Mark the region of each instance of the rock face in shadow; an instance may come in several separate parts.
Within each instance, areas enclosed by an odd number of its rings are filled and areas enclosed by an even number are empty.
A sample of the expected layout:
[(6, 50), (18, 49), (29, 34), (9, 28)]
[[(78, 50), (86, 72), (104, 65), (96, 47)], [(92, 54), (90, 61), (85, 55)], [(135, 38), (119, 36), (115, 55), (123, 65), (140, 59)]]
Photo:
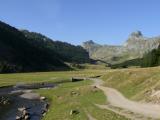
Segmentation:
[(131, 33), (126, 41), (123, 45), (116, 46), (112, 45), (100, 45), (91, 40), (88, 41), (83, 43), (83, 47), (89, 52), (91, 58), (97, 60), (101, 60), (112, 64), (124, 62), (124, 61), (133, 59), (137, 58), (141, 58), (144, 54), (145, 53), (147, 53), (154, 49), (157, 49), (160, 44), (160, 37), (154, 37), (150, 38), (144, 37), (142, 33), (140, 31), (136, 31), (136, 32)]

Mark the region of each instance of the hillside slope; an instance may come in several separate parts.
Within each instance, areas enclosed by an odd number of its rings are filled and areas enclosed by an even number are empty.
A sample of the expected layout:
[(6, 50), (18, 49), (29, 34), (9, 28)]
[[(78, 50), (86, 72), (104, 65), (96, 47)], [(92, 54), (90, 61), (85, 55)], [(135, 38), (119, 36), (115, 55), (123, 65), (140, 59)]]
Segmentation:
[(142, 58), (139, 58), (130, 60), (117, 64), (111, 65), (111, 68), (126, 68), (135, 66), (144, 67), (152, 67), (159, 66), (160, 64), (160, 46), (156, 49), (154, 49), (150, 51), (149, 52), (144, 54)]
[(59, 69), (63, 69), (67, 68), (67, 67), (59, 57), (59, 55), (55, 52), (49, 50), (49, 48), (43, 48), (37, 47), (29, 42), (30, 41), (32, 41), (32, 39), (29, 39), (24, 36), (20, 31), (15, 28), (8, 25), (2, 22), (0, 22), (0, 72), (13, 72), (32, 71), (45, 71)]
[(153, 98), (153, 94), (160, 90), (160, 67), (154, 67), (150, 68), (141, 68), (123, 69), (110, 70), (101, 78), (105, 81), (105, 85), (108, 87), (115, 88), (128, 98), (136, 100), (141, 100), (155, 102), (160, 102), (158, 98), (159, 96), (160, 98), (159, 94), (156, 95), (159, 95), (154, 97), (156, 98)]
[(48, 48), (53, 51), (54, 51), (58, 54), (59, 54), (60, 57), (63, 61), (73, 63), (89, 63), (90, 61), (89, 55), (88, 53), (83, 47), (79, 46), (72, 45), (68, 43), (59, 41), (54, 41), (51, 39), (39, 33), (34, 32), (30, 32), (26, 30), (21, 30), (21, 31), (28, 39), (32, 39), (32, 41), (29, 41), (29, 42), (37, 47), (41, 47), (41, 48), (43, 47), (48, 49)]
[(58, 41), (54, 41), (43, 35), (39, 33), (31, 32), (30, 32), (26, 30), (19, 30), (3, 22), (0, 22), (0, 73), (17, 72), (38, 71), (62, 70), (65, 70), (69, 68), (64, 62), (75, 63), (89, 63), (90, 61), (89, 55), (87, 51), (83, 48), (80, 46), (75, 46), (68, 43)]

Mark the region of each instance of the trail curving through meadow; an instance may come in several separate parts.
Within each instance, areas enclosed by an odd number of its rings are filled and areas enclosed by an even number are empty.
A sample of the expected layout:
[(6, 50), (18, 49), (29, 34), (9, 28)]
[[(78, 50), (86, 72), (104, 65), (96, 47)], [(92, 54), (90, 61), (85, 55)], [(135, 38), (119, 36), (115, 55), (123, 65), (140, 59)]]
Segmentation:
[[(94, 84), (92, 84), (98, 88), (103, 91), (107, 98), (107, 100), (112, 106), (127, 110), (137, 114), (144, 115), (142, 116), (149, 117), (155, 119), (159, 119), (160, 117), (160, 105), (147, 103), (141, 103), (133, 101), (130, 100), (124, 97), (120, 92), (115, 89), (107, 87), (104, 87), (103, 84), (104, 82), (100, 79), (89, 79), (94, 81)], [(108, 109), (108, 106), (106, 105), (101, 105), (100, 104), (101, 108), (105, 109), (104, 108)]]

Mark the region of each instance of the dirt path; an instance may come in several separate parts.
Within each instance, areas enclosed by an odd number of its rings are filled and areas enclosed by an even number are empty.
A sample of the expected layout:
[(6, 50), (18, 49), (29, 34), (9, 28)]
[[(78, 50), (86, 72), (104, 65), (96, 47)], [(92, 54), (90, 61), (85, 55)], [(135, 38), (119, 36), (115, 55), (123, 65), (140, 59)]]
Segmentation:
[(94, 105), (101, 109), (106, 109), (113, 112), (117, 114), (125, 117), (129, 119), (130, 120), (147, 120), (147, 118), (139, 114), (135, 114), (129, 111), (121, 109), (121, 110), (110, 105), (102, 105), (96, 104)]
[(87, 114), (88, 120), (96, 120), (96, 119), (92, 117), (88, 112)]
[[(142, 103), (136, 102), (129, 100), (122, 95), (121, 93), (116, 90), (115, 89), (102, 86), (103, 82), (102, 80), (98, 79), (90, 79), (94, 81), (94, 84), (93, 85), (100, 89), (104, 92), (107, 97), (107, 100), (112, 106), (117, 107), (131, 111), (131, 112), (143, 115), (146, 117), (148, 117), (156, 119), (160, 118), (160, 105), (146, 103)], [(101, 106), (101, 107), (105, 108), (106, 106), (105, 105)]]

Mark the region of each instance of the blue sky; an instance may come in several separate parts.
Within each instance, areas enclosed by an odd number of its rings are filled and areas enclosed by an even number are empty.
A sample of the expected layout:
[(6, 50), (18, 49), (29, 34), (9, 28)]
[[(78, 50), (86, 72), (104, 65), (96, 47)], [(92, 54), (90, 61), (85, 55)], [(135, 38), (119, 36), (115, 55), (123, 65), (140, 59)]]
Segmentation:
[(87, 40), (93, 40), (98, 43), (103, 44), (111, 44), (118, 45), (123, 43), (131, 32), (138, 30), (142, 31), (144, 35), (149, 37), (156, 36), (160, 35), (160, 0), (1, 0), (0, 5), (0, 20), (5, 22), (11, 25), (21, 29), (27, 29), (31, 31), (39, 32), (53, 39), (64, 41), (74, 44), (80, 44)]

